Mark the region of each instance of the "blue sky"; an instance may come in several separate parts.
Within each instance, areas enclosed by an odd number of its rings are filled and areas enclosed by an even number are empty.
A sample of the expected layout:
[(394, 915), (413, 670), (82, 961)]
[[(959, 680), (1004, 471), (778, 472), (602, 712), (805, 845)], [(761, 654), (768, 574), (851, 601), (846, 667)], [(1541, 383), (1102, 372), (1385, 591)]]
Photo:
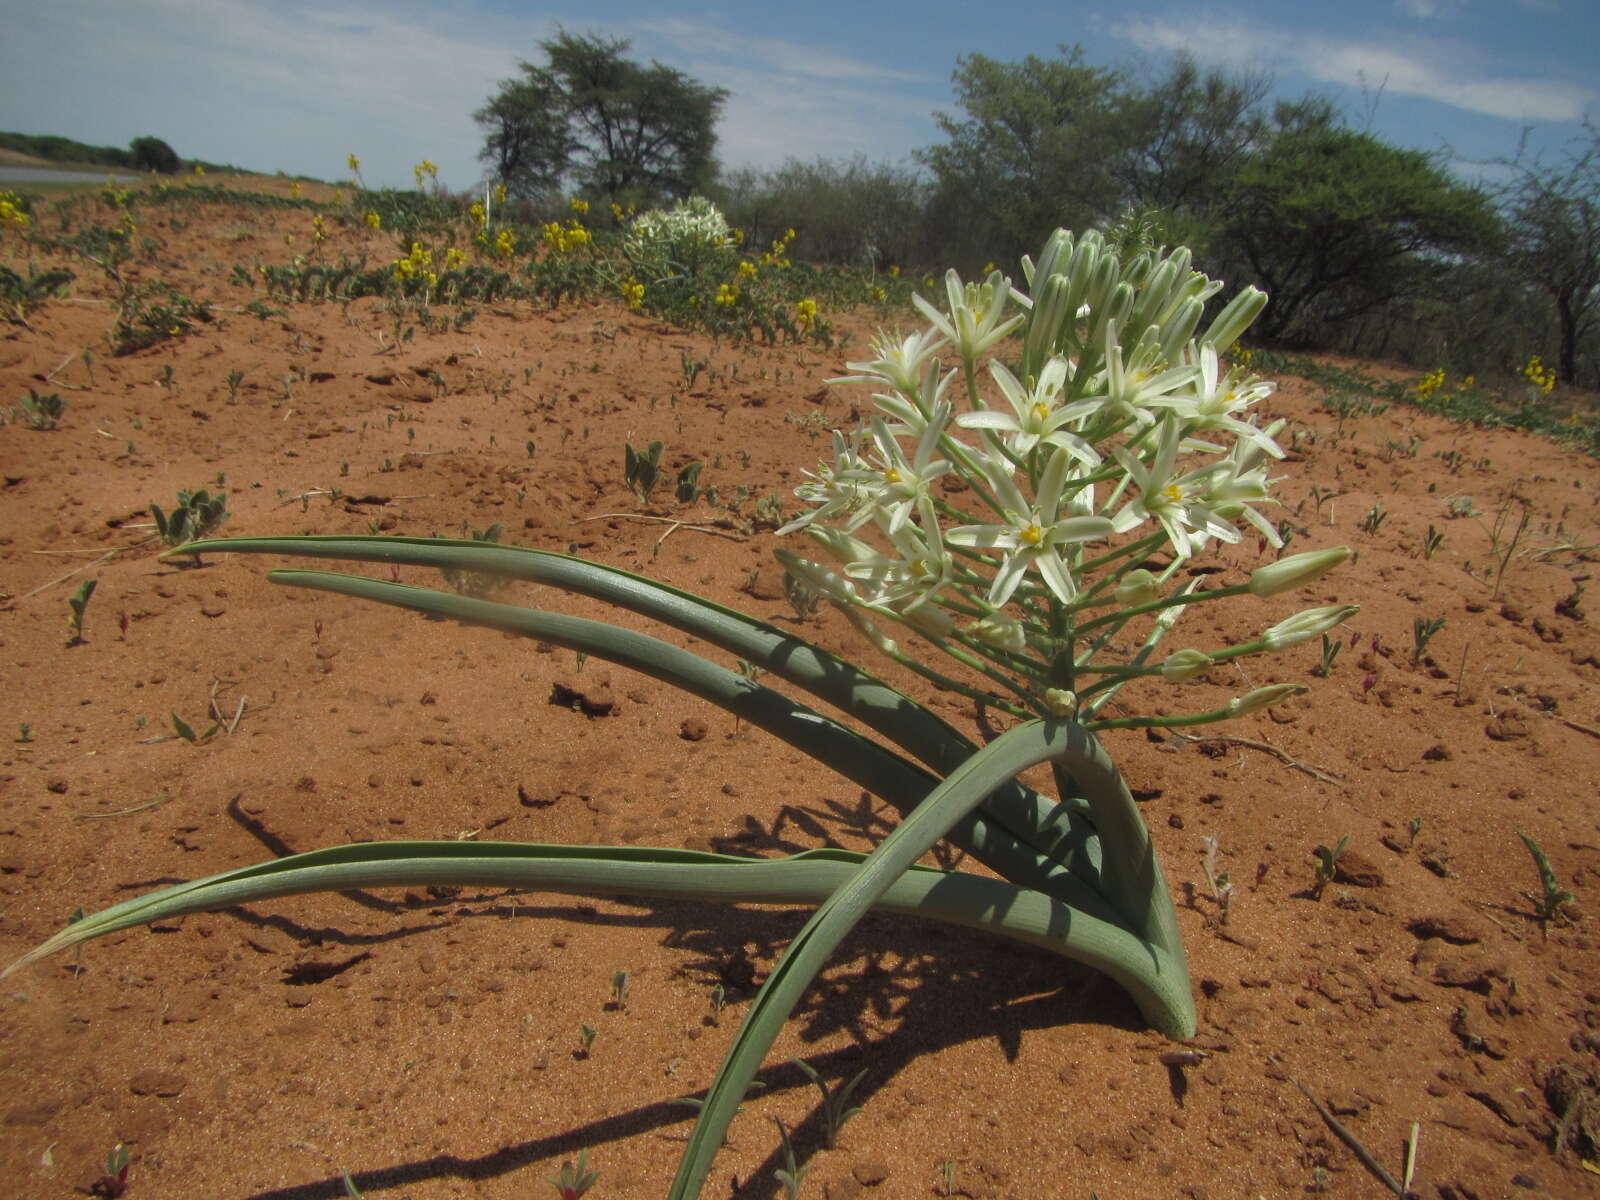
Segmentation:
[(808, 5), (617, 0), (603, 6), (516, 4), (500, 0), (333, 0), (0, 0), (0, 128), (120, 145), (147, 132), (167, 139), (181, 155), (329, 178), (342, 176), (347, 153), (360, 155), (368, 183), (410, 186), (412, 165), (425, 157), (441, 164), (441, 181), (460, 189), (479, 180), (481, 133), (469, 116), (558, 27), (631, 40), (634, 57), (661, 61), (731, 92), (719, 130), (725, 166), (772, 166), (789, 157), (854, 156), (905, 162), (913, 149), (940, 141), (932, 113), (955, 110), (949, 76), (959, 55), (975, 51), (1002, 60), (1054, 55), (1060, 43), (1081, 43), (1091, 63), (1159, 72), (1175, 50), (1188, 49), (1202, 64), (1271, 73), (1277, 95), (1326, 92), (1362, 126), (1397, 144), (1432, 150), (1448, 144), (1464, 163), (1512, 154), (1527, 124), (1536, 144), (1554, 152), (1579, 132), (1586, 112), (1600, 121), (1600, 5), (1593, 0), (1346, 0), (1332, 4), (1245, 0), (1206, 6), (1157, 0), (1085, 3), (927, 0), (919, 4), (814, 0)]

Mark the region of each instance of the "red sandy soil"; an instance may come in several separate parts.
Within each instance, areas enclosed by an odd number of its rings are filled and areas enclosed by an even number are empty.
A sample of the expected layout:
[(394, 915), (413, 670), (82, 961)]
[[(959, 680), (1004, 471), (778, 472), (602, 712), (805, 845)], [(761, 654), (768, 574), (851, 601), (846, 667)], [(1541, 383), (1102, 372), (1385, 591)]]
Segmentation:
[[(212, 556), (199, 569), (159, 560), (146, 509), (225, 475), (231, 533), (441, 533), (502, 523), (507, 542), (579, 551), (793, 626), (755, 500), (788, 493), (865, 396), (822, 384), (865, 347), (866, 320), (844, 350), (730, 347), (606, 306), (487, 305), (468, 328), (385, 347), (379, 302), (289, 306), (288, 316), (258, 321), (227, 276), (233, 262), (283, 261), (285, 230), (305, 240), (309, 216), (214, 208), (192, 218), (145, 211), (140, 232), (160, 239), (159, 263), (141, 267), (219, 305), (219, 319), (192, 336), (119, 360), (104, 356), (109, 293), (81, 263), (74, 297), (0, 331), (0, 399), (38, 387), (69, 400), (61, 429), (0, 428), (0, 661), (0, 957), (13, 958), (61, 927), (70, 912), (283, 853), (363, 839), (465, 838), (701, 847), (753, 854), (872, 843), (893, 811), (775, 741), (661, 684), (506, 636), (266, 583), (266, 558)], [(1223, 618), (1196, 617), (1176, 645), (1227, 645), (1309, 603), (1356, 602), (1359, 641), (1319, 680), (1315, 644), (1143, 703), (1185, 712), (1274, 680), (1314, 685), (1286, 706), (1187, 738), (1117, 731), (1104, 739), (1140, 799), (1179, 904), (1200, 1011), (1197, 1065), (1176, 1067), (1115, 985), (1067, 961), (962, 931), (877, 915), (863, 922), (796, 1013), (717, 1163), (707, 1196), (779, 1197), (776, 1114), (814, 1165), (804, 1195), (937, 1196), (950, 1161), (956, 1193), (978, 1198), (1386, 1195), (1295, 1086), (1297, 1079), (1396, 1176), (1412, 1123), (1420, 1127), (1415, 1194), (1430, 1199), (1600, 1195), (1574, 1145), (1600, 1133), (1600, 956), (1594, 954), (1600, 880), (1600, 638), (1579, 583), (1594, 572), (1600, 474), (1593, 460), (1521, 433), (1463, 428), (1403, 407), (1340, 423), (1314, 388), (1289, 380), (1264, 407), (1303, 431), (1278, 491), (1298, 529), (1291, 550), (1348, 542), (1359, 557), (1303, 596), (1230, 604)], [(329, 1200), (347, 1168), (368, 1198), (551, 1196), (545, 1178), (586, 1148), (601, 1197), (657, 1197), (669, 1181), (692, 1115), (672, 1100), (707, 1085), (758, 980), (804, 919), (799, 911), (462, 890), (293, 898), (122, 933), (8, 978), (0, 992), (0, 1192), (30, 1199), (86, 1193), (114, 1143), (130, 1146), (129, 1198)], [(622, 445), (660, 438), (672, 469), (696, 457), (724, 501), (749, 488), (739, 516), (705, 505), (656, 511), (712, 530), (643, 521), (621, 478)], [(867, 1071), (839, 1148), (824, 1150), (816, 1094), (785, 1056), (805, 1057), (830, 1081)], [(1527, 895), (1540, 889), (1519, 828), (1547, 850), (1579, 919), (1542, 926)], [(1495, 588), (1492, 527), (1523, 500), (1533, 516)], [(1224, 926), (1201, 872), (1206, 835), (1238, 887)], [(1314, 900), (1312, 847), (1346, 836), (1345, 873)], [(68, 646), (66, 596), (87, 576), (99, 579), (81, 644)], [(828, 615), (798, 629), (879, 669), (842, 621)], [(236, 726), (197, 746), (171, 737), (171, 712), (204, 732), (212, 702)], [(1257, 562), (1253, 544), (1200, 564), (1233, 582)], [(612, 705), (602, 717), (550, 702), (557, 682)], [(1410, 655), (1415, 617), (1447, 619), (1419, 664)], [(517, 584), (505, 596), (588, 613), (586, 606)], [(977, 732), (971, 704), (932, 695), (937, 712)], [(632, 974), (626, 1008), (606, 1007), (617, 969)], [(682, 382), (682, 353), (711, 361), (692, 390)], [(1551, 1154), (1557, 1119), (1574, 1103), (1568, 1149)], [(716, 1024), (707, 997), (720, 978), (733, 999)], [(1390, 512), (1376, 535), (1358, 527), (1376, 501)], [(1463, 494), (1480, 515), (1449, 519), (1446, 499)], [(598, 1030), (590, 1055), (576, 1054), (581, 1022)], [(1422, 553), (1430, 523), (1446, 535), (1430, 561)]]

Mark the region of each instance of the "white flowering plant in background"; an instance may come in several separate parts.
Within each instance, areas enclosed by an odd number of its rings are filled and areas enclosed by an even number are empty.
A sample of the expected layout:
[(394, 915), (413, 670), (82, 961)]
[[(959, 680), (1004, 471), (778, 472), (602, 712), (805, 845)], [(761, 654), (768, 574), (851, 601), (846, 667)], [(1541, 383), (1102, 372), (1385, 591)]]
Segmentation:
[(694, 194), (668, 208), (646, 210), (629, 219), (624, 229), (623, 248), (635, 275), (648, 286), (675, 275), (693, 275), (709, 263), (718, 262), (737, 253), (737, 241), (724, 216), (712, 201)]
[[(1137, 725), (1188, 725), (1240, 716), (1304, 689), (1285, 684), (1251, 690), (1219, 708), (1175, 716), (1102, 716), (1123, 686), (1143, 676), (1183, 683), (1242, 656), (1276, 651), (1328, 631), (1356, 611), (1351, 605), (1309, 608), (1240, 645), (1156, 652), (1188, 607), (1243, 595), (1270, 596), (1310, 583), (1348, 557), (1343, 546), (1268, 561), (1238, 585), (1202, 589), (1183, 569), (1191, 558), (1217, 545), (1252, 541), (1281, 550), (1282, 539), (1268, 515), (1281, 421), (1263, 427), (1252, 411), (1276, 386), (1223, 359), (1267, 301), (1258, 289), (1244, 289), (1201, 328), (1204, 306), (1223, 286), (1191, 268), (1188, 250), (1138, 252), (1123, 262), (1095, 231), (1077, 238), (1063, 229), (1050, 238), (1037, 263), (1024, 258), (1025, 291), (996, 271), (976, 286), (947, 273), (943, 307), (916, 298), (927, 328), (908, 336), (882, 335), (842, 381), (872, 385), (874, 414), (852, 434), (834, 433), (831, 455), (795, 493), (810, 508), (779, 532), (807, 534), (820, 553), (777, 552), (794, 580), (842, 608), (880, 650), (939, 685), (1020, 717), (1072, 718), (1089, 729)], [(963, 668), (937, 668), (887, 635), (885, 625), (903, 626)]]
[[(789, 1015), (843, 938), (872, 907), (985, 930), (1081, 962), (1116, 979), (1151, 1026), (1173, 1039), (1195, 1033), (1195, 1010), (1174, 906), (1141, 814), (1095, 731), (1119, 726), (1188, 724), (1236, 716), (1284, 698), (1296, 685), (1255, 688), (1212, 710), (1178, 716), (1104, 715), (1118, 689), (1145, 676), (1180, 684), (1240, 656), (1277, 651), (1328, 630), (1355, 610), (1344, 605), (1304, 610), (1240, 645), (1157, 652), (1158, 644), (1192, 605), (1279, 594), (1316, 580), (1348, 555), (1342, 547), (1276, 558), (1233, 585), (1203, 589), (1183, 565), (1219, 543), (1280, 544), (1268, 515), (1278, 425), (1261, 425), (1252, 412), (1272, 386), (1223, 362), (1266, 298), (1246, 289), (1201, 329), (1204, 307), (1220, 286), (1191, 269), (1189, 252), (1111, 251), (1099, 235), (1061, 232), (1024, 269), (1025, 291), (997, 272), (975, 286), (948, 274), (943, 306), (917, 301), (928, 328), (905, 337), (882, 337), (850, 378), (874, 386), (873, 413), (860, 430), (834, 434), (832, 455), (800, 490), (809, 508), (788, 530), (811, 539), (817, 556), (779, 552), (796, 581), (840, 606), (881, 651), (932, 681), (1015, 717), (1010, 728), (984, 744), (859, 667), (780, 628), (618, 568), (552, 552), (472, 540), (332, 536), (206, 540), (171, 553), (259, 553), (401, 565), (529, 581), (610, 604), (677, 629), (696, 650), (612, 623), (381, 579), (302, 569), (272, 571), (274, 582), (371, 600), (566, 647), (661, 679), (802, 750), (904, 814), (869, 854), (823, 849), (759, 859), (670, 848), (383, 840), (299, 853), (131, 898), (72, 922), (6, 970), (119, 929), (283, 895), (358, 888), (473, 885), (572, 893), (815, 905), (751, 1001), (688, 1136), (670, 1200), (697, 1197), (748, 1089)], [(716, 210), (690, 203), (643, 227), (712, 250), (728, 247)], [(994, 873), (933, 869), (918, 862), (942, 838)], [(943, 654), (927, 663), (884, 633), (888, 626)], [(1020, 774), (1048, 762), (1053, 796), (1021, 783)], [(849, 724), (806, 705), (794, 690), (848, 715)], [(708, 647), (739, 661), (738, 670), (699, 653)]]

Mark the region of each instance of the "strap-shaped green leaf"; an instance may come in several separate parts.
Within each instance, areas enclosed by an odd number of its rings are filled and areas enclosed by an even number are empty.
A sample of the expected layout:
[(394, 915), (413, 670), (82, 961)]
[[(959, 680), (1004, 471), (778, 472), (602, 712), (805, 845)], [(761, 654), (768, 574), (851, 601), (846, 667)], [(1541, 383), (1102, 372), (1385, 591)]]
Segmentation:
[[(452, 539), (324, 535), (213, 540), (186, 547), (186, 551), (260, 553), (412, 565), (504, 576), (556, 587), (648, 616), (721, 648), (819, 697), (944, 775), (976, 748), (970, 740), (924, 707), (854, 665), (776, 627), (686, 591), (616, 568), (549, 551)], [(1100, 854), (1091, 825), (1082, 820), (1086, 803), (1073, 792), (1055, 803), (1014, 780), (990, 798), (964, 835), (976, 854), (989, 838), (1029, 845), (1051, 862), (1068, 868), (1095, 884)]]
[[(367, 888), (446, 886), (489, 886), (583, 895), (623, 895), (738, 903), (821, 904), (857, 871), (867, 856), (850, 851), (814, 850), (776, 859), (756, 859), (677, 849), (448, 841), (395, 841), (357, 844), (307, 852), (248, 866), (129, 899), (70, 924), (0, 973), (1, 977), (50, 955), (113, 932), (189, 914), (290, 895)], [(1070, 958), (1111, 974), (1137, 997), (1151, 991), (1149, 956), (1130, 931), (1032, 890), (986, 876), (914, 867), (894, 881), (874, 907), (1001, 935)]]
[[(689, 1200), (697, 1195), (740, 1102), (772, 1043), (805, 990), (839, 942), (880, 897), (942, 836), (996, 787), (1025, 769), (1063, 754), (1079, 754), (1090, 735), (1072, 723), (1029, 721), (1008, 731), (965, 761), (882, 841), (851, 878), (821, 906), (792, 941), (753, 1002), (708, 1093), (668, 1199)], [(1181, 958), (1174, 973), (1162, 973), (1162, 953), (1146, 945), (1141, 949), (1157, 960), (1153, 996), (1163, 1003), (1151, 1021), (1171, 1036), (1184, 1037), (1193, 1033), (1193, 1011)]]

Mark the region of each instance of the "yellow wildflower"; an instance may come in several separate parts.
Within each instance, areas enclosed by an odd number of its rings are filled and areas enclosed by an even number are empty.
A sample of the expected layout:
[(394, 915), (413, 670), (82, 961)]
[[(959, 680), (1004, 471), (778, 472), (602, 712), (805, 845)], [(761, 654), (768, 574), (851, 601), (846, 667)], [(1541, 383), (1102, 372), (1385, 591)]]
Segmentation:
[(1523, 374), (1542, 394), (1548, 394), (1553, 390), (1557, 380), (1555, 371), (1544, 366), (1540, 355), (1533, 355), (1523, 369)]
[(420, 191), (424, 186), (424, 179), (430, 179), (437, 183), (438, 166), (430, 160), (425, 159), (414, 167), (414, 177), (417, 187)]
[(493, 201), (498, 205), (505, 205), (507, 198), (507, 189), (506, 184), (502, 183), (496, 185), (493, 191)]
[(619, 290), (629, 309), (633, 311), (639, 311), (642, 307), (645, 290), (644, 285), (636, 281), (633, 277), (629, 276), (619, 285)]
[(466, 262), (466, 256), (460, 249), (451, 248), (446, 251), (444, 265), (447, 270), (454, 270), (463, 267)]
[(715, 304), (725, 307), (731, 307), (737, 302), (739, 295), (739, 290), (725, 283), (720, 285), (714, 300)]
[(484, 205), (480, 202), (474, 202), (470, 207), (469, 212), (475, 224), (481, 228), (487, 224), (487, 214)]
[(295, 198), (299, 198), (302, 193), (301, 183), (297, 180), (291, 182), (291, 197)]
[(380, 230), (382, 221), (379, 213), (374, 210), (369, 210), (365, 215), (364, 222), (371, 230)]
[(515, 251), (515, 239), (510, 230), (501, 230), (495, 241), (495, 252), (502, 257), (511, 257)]
[(360, 159), (352, 153), (347, 156), (347, 168), (354, 174), (359, 173), (360, 167)]
[(817, 316), (817, 305), (814, 299), (801, 299), (796, 304), (796, 323), (802, 329), (808, 328), (815, 323)]
[(19, 230), (26, 229), (30, 223), (30, 216), (20, 208), (21, 198), (18, 194), (9, 192), (0, 192), (0, 228), (9, 228)]
[(585, 214), (589, 211), (590, 206), (588, 202), (580, 198), (574, 197), (569, 201), (569, 206), (572, 211), (580, 215)]
[(739, 262), (737, 271), (741, 278), (753, 279), (758, 276), (758, 270), (755, 265), (747, 260)]

